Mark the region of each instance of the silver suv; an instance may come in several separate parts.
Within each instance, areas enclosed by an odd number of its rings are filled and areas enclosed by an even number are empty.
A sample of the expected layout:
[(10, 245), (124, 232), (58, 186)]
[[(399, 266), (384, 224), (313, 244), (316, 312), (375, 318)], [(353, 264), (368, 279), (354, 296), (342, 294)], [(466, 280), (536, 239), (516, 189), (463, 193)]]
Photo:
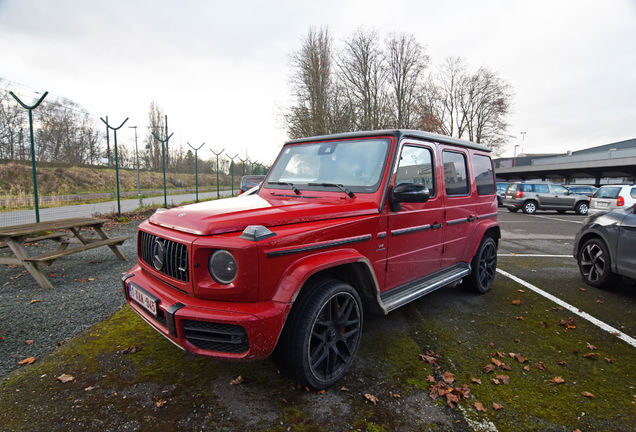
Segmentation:
[(532, 214), (539, 210), (555, 210), (560, 213), (564, 213), (567, 211), (574, 211), (580, 215), (587, 215), (589, 207), (589, 197), (573, 193), (560, 184), (544, 182), (511, 182), (508, 187), (503, 200), (503, 204), (510, 212), (515, 212), (520, 209), (527, 214)]

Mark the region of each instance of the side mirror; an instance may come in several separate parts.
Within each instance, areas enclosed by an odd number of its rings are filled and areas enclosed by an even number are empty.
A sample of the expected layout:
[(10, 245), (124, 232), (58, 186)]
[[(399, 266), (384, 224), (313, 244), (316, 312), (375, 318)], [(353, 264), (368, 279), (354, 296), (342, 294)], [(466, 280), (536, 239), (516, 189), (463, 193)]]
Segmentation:
[(400, 211), (402, 208), (401, 203), (405, 202), (420, 203), (424, 203), (428, 201), (430, 197), (430, 193), (427, 187), (420, 184), (406, 183), (393, 187), (390, 193), (390, 203), (392, 211)]

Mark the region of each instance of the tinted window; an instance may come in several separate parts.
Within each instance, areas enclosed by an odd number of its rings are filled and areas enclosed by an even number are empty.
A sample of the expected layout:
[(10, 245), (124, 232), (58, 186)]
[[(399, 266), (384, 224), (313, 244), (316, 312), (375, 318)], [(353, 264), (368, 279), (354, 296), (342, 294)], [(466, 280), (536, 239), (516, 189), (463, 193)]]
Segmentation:
[(632, 188), (630, 194), (632, 198), (636, 198), (636, 188)]
[(567, 189), (565, 187), (558, 185), (553, 185), (552, 187), (555, 193), (560, 194), (565, 194), (567, 193)]
[(426, 148), (411, 146), (404, 146), (402, 152), (396, 177), (396, 185), (404, 183), (413, 183), (425, 185), (429, 190), (431, 197), (435, 195), (435, 190), (432, 159), (432, 153), (430, 149)]
[(506, 194), (513, 194), (516, 192), (518, 185), (515, 183), (511, 183), (510, 185), (509, 183), (507, 190), (506, 189)]
[(447, 196), (451, 196), (468, 195), (469, 191), (469, 186), (467, 176), (466, 158), (464, 154), (460, 153), (443, 151), (444, 174)]
[(532, 192), (533, 190), (533, 185), (531, 184), (520, 184), (519, 190), (523, 192)]
[(484, 195), (493, 194), (495, 191), (495, 185), (492, 165), (492, 161), (489, 157), (481, 155), (473, 155), (473, 165), (477, 191), (478, 195)]
[(546, 184), (535, 184), (534, 187), (534, 191), (538, 193), (549, 193), (549, 186)]
[(593, 198), (607, 198), (616, 199), (619, 195), (620, 192), (622, 188), (620, 187), (601, 187), (601, 188), (597, 190), (593, 196)]

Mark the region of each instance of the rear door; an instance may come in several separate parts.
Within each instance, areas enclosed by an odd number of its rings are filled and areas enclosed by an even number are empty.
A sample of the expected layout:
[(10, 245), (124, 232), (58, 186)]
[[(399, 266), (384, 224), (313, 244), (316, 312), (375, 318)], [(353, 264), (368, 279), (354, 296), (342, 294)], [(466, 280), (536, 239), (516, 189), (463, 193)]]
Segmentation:
[(578, 196), (570, 192), (564, 186), (558, 185), (551, 185), (552, 189), (554, 193), (554, 202), (553, 207), (566, 210), (573, 209)]

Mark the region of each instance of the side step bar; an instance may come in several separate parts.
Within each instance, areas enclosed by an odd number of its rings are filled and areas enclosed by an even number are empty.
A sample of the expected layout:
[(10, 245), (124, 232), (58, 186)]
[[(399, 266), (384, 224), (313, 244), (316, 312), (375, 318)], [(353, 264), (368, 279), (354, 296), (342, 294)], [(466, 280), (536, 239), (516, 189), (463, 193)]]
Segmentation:
[(460, 263), (458, 264), (428, 276), (395, 288), (381, 294), (380, 298), (387, 313), (438, 289), (461, 279), (471, 273), (471, 268), (469, 263)]

